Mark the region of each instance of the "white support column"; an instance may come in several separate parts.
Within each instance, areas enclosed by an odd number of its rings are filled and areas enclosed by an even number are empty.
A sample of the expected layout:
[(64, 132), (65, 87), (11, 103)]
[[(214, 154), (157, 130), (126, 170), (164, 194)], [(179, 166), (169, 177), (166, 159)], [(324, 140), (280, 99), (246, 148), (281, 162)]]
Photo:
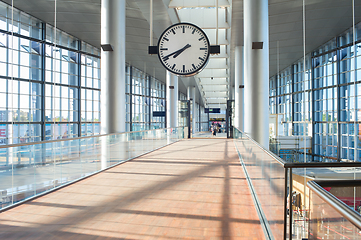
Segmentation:
[[(269, 27), (268, 0), (244, 0), (244, 70), (244, 83), (245, 81), (244, 96), (245, 107), (244, 116), (245, 116), (244, 127), (245, 132), (249, 134), (258, 142), (267, 149), (269, 148)], [(260, 47), (258, 43), (262, 43), (262, 49), (256, 49)]]
[(167, 90), (166, 96), (167, 110), (166, 114), (167, 122), (167, 128), (176, 128), (178, 125), (178, 77), (168, 71), (166, 73), (166, 92)]
[(189, 85), (187, 88), (187, 100), (190, 100), (191, 98), (191, 88)]
[[(114, 51), (101, 51), (101, 134), (117, 133), (126, 131), (125, 123), (126, 119), (125, 98), (126, 100), (125, 89), (125, 46), (125, 4), (126, 0), (101, 0), (101, 44), (110, 44)], [(101, 166), (103, 170), (109, 165), (110, 153), (109, 139), (105, 135), (101, 139)], [(127, 159), (128, 152), (127, 139), (123, 139), (122, 143), (118, 147), (124, 150), (122, 151), (123, 156), (117, 156), (122, 159)], [(126, 133), (120, 137), (127, 138)]]
[(235, 102), (235, 113), (234, 126), (238, 128), (243, 131), (244, 131), (244, 90), (245, 89), (241, 88), (244, 84), (244, 74), (243, 63), (244, 65), (243, 56), (243, 46), (236, 46), (235, 51), (235, 90), (234, 88), (235, 94), (234, 98)]
[(233, 78), (229, 78), (228, 81), (228, 100), (234, 100), (235, 95), (234, 94), (232, 83), (232, 80), (231, 79)]
[(193, 105), (192, 106), (192, 134), (195, 134), (196, 130), (196, 116), (198, 113), (196, 111), (196, 100), (195, 87), (192, 87), (192, 95), (191, 95), (193, 100), (192, 101)]
[(125, 46), (126, 42), (125, 37), (126, 20), (125, 7), (126, 0), (101, 0), (101, 44), (111, 44), (113, 51), (101, 51), (101, 133), (103, 134), (125, 132), (126, 112), (125, 108), (126, 104), (125, 85), (125, 79), (126, 75), (125, 70)]
[(195, 118), (195, 114), (198, 114), (195, 111), (195, 87), (189, 87), (191, 86), (187, 87), (187, 100), (191, 100), (190, 101), (192, 105), (191, 106), (191, 126), (192, 132), (194, 135), (196, 126)]

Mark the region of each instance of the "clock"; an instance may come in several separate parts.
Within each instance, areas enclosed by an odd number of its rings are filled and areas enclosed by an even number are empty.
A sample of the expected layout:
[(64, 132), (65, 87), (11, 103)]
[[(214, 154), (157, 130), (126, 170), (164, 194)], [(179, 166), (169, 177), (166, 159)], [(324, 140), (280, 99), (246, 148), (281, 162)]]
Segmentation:
[(209, 59), (210, 49), (209, 39), (202, 29), (193, 24), (187, 23), (177, 23), (167, 28), (161, 35), (158, 42), (158, 56), (160, 61), (167, 70), (177, 75), (189, 77), (199, 73), (206, 65)]

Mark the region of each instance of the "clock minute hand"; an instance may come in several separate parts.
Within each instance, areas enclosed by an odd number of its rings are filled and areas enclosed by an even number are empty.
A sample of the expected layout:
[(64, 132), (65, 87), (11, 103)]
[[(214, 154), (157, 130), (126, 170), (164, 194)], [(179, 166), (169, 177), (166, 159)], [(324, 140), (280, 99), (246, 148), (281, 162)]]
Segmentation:
[(173, 54), (177, 54), (185, 50), (185, 48), (191, 47), (190, 46), (188, 43), (186, 46), (172, 53), (167, 55), (164, 57), (163, 56), (163, 60), (168, 60), (170, 56), (175, 55)]
[(175, 58), (179, 55), (185, 50), (190, 47), (192, 46), (189, 44), (187, 44), (187, 45), (178, 51), (178, 53), (177, 53), (172, 57)]
[(164, 60), (168, 60), (170, 56), (171, 56), (178, 53), (179, 51), (183, 51), (181, 50), (184, 48), (180, 49), (174, 52), (163, 57)]

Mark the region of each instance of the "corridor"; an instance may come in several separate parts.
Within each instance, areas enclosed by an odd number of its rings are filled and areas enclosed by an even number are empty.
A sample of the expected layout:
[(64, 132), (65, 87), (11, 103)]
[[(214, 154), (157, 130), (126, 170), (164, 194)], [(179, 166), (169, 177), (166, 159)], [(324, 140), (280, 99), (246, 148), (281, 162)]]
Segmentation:
[(241, 165), (232, 139), (193, 139), (180, 141), (117, 166), (81, 181), (58, 190), (9, 210), (0, 214), (0, 239), (137, 239), (265, 239)]

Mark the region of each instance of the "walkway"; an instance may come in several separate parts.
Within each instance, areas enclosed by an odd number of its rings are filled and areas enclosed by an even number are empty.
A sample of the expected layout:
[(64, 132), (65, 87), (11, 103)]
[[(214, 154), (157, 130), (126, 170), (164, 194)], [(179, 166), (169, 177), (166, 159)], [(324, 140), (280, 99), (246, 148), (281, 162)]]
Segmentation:
[(264, 239), (262, 230), (234, 145), (233, 140), (221, 139), (193, 139), (181, 141), (118, 166), (74, 184), (19, 206), (0, 214), (0, 239), (127, 239)]

